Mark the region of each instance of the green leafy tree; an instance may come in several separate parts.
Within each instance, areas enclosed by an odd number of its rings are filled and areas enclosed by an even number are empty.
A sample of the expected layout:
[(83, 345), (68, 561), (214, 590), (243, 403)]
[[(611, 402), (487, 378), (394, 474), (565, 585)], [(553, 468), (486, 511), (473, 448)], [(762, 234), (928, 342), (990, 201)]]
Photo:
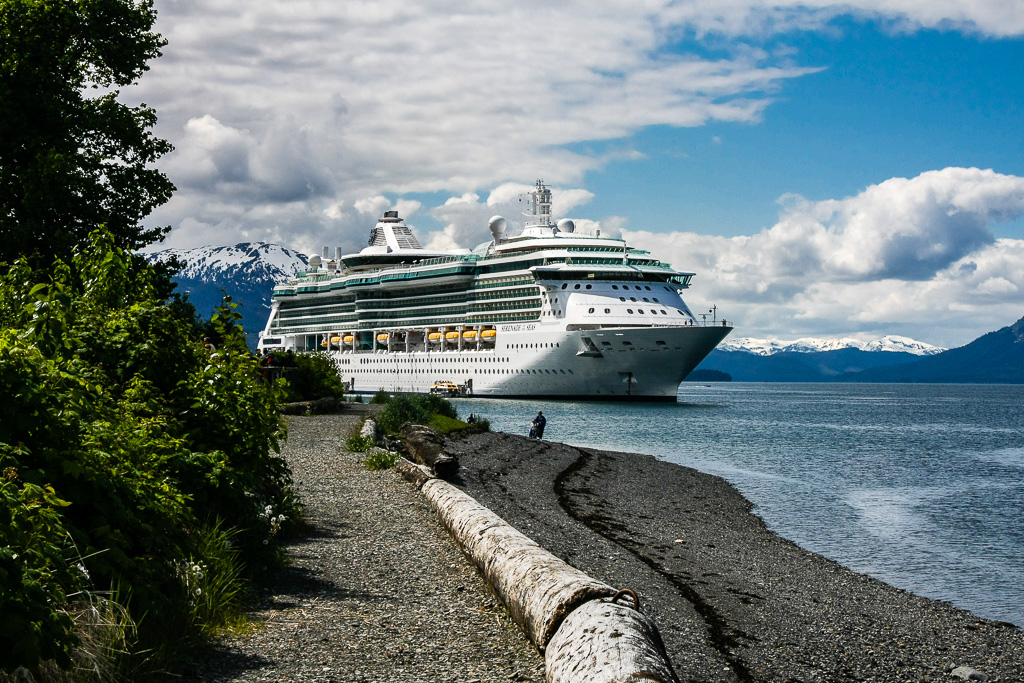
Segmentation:
[(0, 0), (0, 263), (12, 264), (18, 257), (27, 257), (33, 265), (47, 267), (55, 256), (70, 264), (71, 253), (96, 227), (104, 224), (119, 246), (131, 251), (162, 238), (168, 228), (144, 228), (140, 221), (169, 199), (175, 187), (164, 174), (152, 167), (153, 162), (171, 150), (170, 144), (150, 133), (156, 121), (155, 111), (143, 104), (133, 107), (118, 101), (119, 89), (134, 83), (148, 67), (146, 62), (158, 56), (165, 41), (152, 30), (156, 15), (151, 0)]
[[(130, 614), (143, 618), (137, 632), (139, 650), (162, 651), (223, 614), (222, 604), (234, 601), (240, 574), (255, 576), (280, 559), (272, 537), (299, 516), (288, 467), (277, 451), (284, 431), (279, 412), (286, 384), (262, 379), (258, 363), (246, 350), (230, 304), (219, 309), (216, 323), (198, 323), (190, 309), (168, 304), (158, 293), (159, 275), (152, 269), (134, 269), (130, 255), (108, 232), (95, 231), (67, 266), (58, 260), (41, 275), (19, 260), (0, 276), (0, 397), (0, 474), (0, 671), (35, 666), (42, 658), (68, 665), (77, 640), (69, 615), (82, 591), (130, 588)], [(210, 530), (232, 543), (218, 550), (203, 540)], [(206, 348), (203, 333), (218, 329), (218, 348)]]

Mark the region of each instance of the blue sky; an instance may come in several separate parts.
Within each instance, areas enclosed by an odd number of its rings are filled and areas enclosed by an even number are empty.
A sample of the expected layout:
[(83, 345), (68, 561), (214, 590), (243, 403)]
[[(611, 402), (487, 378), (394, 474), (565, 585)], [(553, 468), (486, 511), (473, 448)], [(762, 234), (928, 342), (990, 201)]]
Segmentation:
[(151, 222), (173, 226), (165, 246), (182, 247), (264, 240), (311, 252), (326, 244), (356, 251), (379, 212), (397, 207), (431, 247), (469, 247), (485, 238), (489, 215), (512, 212), (516, 194), (542, 176), (555, 190), (556, 211), (576, 219), (581, 228), (619, 236), (698, 276), (687, 299), (696, 309), (715, 304), (737, 323), (737, 336), (772, 338), (903, 335), (944, 346), (956, 346), (1024, 316), (1024, 5), (998, 0), (954, 1), (922, 5), (911, 0), (861, 0), (836, 6), (824, 0), (768, 5), (751, 0), (544, 3), (348, 2), (309, 0), (298, 14), (287, 4), (225, 0), (214, 7), (190, 0), (157, 0), (158, 28), (169, 40), (164, 56), (125, 97), (146, 100), (161, 116), (158, 132), (177, 146), (161, 165), (180, 189)]

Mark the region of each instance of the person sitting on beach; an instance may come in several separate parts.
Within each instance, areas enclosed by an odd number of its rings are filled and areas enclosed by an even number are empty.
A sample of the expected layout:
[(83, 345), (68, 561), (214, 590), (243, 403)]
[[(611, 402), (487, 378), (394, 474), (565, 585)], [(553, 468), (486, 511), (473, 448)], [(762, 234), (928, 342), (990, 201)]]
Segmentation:
[(537, 417), (532, 422), (533, 425), (532, 436), (539, 439), (543, 438), (543, 434), (546, 423), (546, 419), (543, 415), (542, 411), (539, 411)]

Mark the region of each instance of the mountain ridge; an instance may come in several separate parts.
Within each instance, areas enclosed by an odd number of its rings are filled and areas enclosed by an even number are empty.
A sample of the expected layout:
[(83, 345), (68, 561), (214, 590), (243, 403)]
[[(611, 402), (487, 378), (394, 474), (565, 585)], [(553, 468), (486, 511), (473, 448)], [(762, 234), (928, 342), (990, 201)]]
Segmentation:
[(308, 256), (279, 245), (263, 242), (244, 242), (233, 245), (200, 247), (191, 249), (166, 249), (145, 255), (151, 263), (176, 257), (186, 265), (173, 279), (179, 293), (186, 294), (200, 315), (208, 318), (226, 294), (231, 296), (234, 303), (240, 304), (241, 323), (250, 348), (255, 348), (270, 311), (272, 293), (274, 285), (293, 277), (298, 271), (308, 267)]

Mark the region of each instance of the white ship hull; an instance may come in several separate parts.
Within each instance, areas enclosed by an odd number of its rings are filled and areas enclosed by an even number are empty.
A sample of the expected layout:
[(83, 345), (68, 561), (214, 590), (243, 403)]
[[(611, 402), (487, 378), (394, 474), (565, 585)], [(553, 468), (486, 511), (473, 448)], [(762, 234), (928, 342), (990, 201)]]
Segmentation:
[(731, 330), (731, 326), (692, 326), (561, 331), (532, 323), (499, 327), (497, 342), (490, 348), (467, 343), (461, 350), (423, 351), (332, 352), (344, 378), (356, 393), (371, 394), (382, 389), (390, 393), (427, 393), (437, 380), (471, 386), (472, 397), (537, 397), (596, 400), (675, 401), (680, 382)]

